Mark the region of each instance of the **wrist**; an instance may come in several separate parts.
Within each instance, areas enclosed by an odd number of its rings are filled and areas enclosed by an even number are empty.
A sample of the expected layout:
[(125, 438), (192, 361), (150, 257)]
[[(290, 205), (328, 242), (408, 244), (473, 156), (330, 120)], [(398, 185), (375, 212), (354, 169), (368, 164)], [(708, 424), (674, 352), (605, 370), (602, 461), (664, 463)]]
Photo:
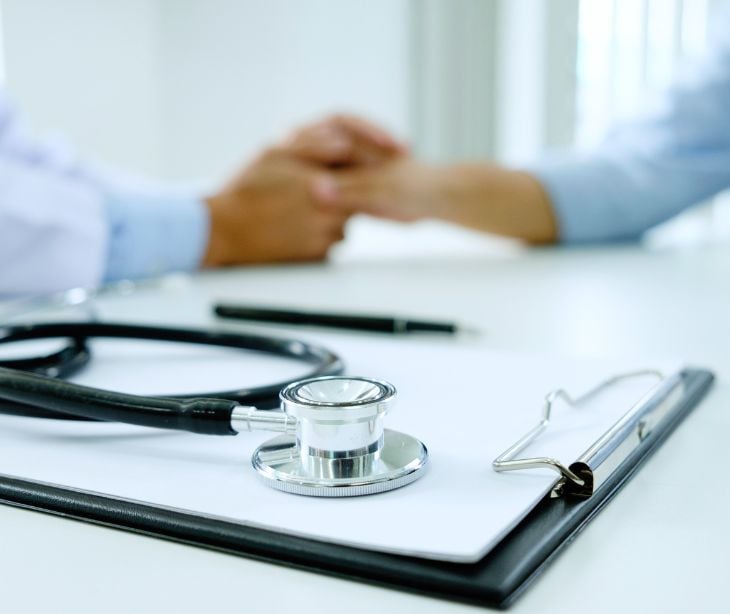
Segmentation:
[(470, 178), (459, 165), (427, 165), (418, 176), (418, 185), (416, 190), (419, 218), (428, 218), (451, 222), (458, 223), (463, 216), (462, 212), (471, 199), (470, 194), (473, 189)]
[(441, 220), (463, 225), (472, 226), (476, 223), (481, 205), (488, 197), (485, 190), (486, 184), (483, 177), (485, 165), (458, 164), (434, 168), (432, 192), (435, 196), (432, 207), (433, 217)]
[(493, 165), (492, 164), (458, 164), (443, 168), (446, 174), (442, 181), (444, 193), (443, 206), (438, 215), (440, 219), (487, 232), (504, 235), (536, 243), (552, 242), (556, 240), (557, 230), (551, 204), (545, 191), (537, 179), (527, 173)]
[(201, 265), (205, 268), (224, 266), (230, 264), (234, 261), (232, 255), (234, 251), (229, 234), (229, 230), (231, 226), (232, 209), (231, 197), (224, 193), (220, 193), (206, 198), (203, 201), (207, 209), (209, 222), (207, 243)]

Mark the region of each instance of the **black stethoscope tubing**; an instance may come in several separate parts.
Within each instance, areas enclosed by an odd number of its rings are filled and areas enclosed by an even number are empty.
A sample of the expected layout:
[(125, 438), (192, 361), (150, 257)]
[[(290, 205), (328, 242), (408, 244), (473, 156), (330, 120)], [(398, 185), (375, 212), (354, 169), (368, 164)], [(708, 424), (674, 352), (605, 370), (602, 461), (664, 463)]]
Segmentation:
[(215, 435), (234, 435), (230, 420), (232, 410), (239, 405), (268, 409), (279, 407), (279, 393), (291, 380), (255, 387), (191, 395), (157, 396), (143, 396), (110, 391), (67, 382), (63, 379), (80, 371), (91, 359), (88, 338), (140, 339), (228, 347), (293, 359), (312, 365), (312, 370), (298, 379), (341, 374), (345, 368), (340, 357), (326, 348), (304, 341), (223, 331), (111, 323), (72, 323), (17, 324), (0, 328), (0, 344), (43, 339), (67, 339), (66, 345), (59, 351), (36, 357), (0, 361), (0, 412), (37, 417), (68, 418), (111, 421)]

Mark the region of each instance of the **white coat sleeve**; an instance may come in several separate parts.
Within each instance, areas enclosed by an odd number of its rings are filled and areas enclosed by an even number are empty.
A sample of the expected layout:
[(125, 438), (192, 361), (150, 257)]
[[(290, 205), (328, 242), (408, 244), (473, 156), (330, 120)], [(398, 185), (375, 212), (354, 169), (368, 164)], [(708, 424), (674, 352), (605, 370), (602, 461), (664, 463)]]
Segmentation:
[(198, 267), (202, 258), (208, 234), (207, 210), (202, 200), (190, 192), (159, 186), (79, 160), (72, 149), (59, 142), (41, 142), (30, 137), (0, 89), (0, 297), (48, 293), (73, 287), (93, 287), (105, 282), (146, 277), (170, 271), (189, 271)]
[(109, 234), (103, 198), (96, 188), (52, 170), (0, 155), (0, 296), (41, 294), (78, 286), (96, 286), (104, 275)]

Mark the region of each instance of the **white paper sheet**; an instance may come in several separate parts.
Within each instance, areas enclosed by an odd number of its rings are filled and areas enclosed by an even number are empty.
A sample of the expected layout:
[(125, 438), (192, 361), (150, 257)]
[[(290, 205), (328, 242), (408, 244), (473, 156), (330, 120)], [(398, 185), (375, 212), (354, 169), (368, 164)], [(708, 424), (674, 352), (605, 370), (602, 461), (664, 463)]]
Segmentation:
[[(525, 514), (556, 480), (551, 472), (494, 473), (490, 462), (537, 421), (545, 393), (561, 385), (578, 393), (610, 375), (642, 367), (675, 368), (674, 364), (661, 365), (613, 360), (597, 361), (490, 351), (485, 347), (448, 340), (307, 334), (342, 354), (351, 373), (390, 380), (399, 390), (399, 402), (385, 426), (413, 434), (427, 443), (431, 465), (423, 477), (407, 487), (375, 496), (338, 499), (318, 499), (286, 494), (264, 486), (249, 465), (253, 449), (271, 435), (259, 433), (227, 437), (208, 437), (108, 423), (82, 423), (0, 416), (0, 473), (131, 499), (308, 537), (377, 550), (459, 562), (477, 561)], [(231, 388), (302, 374), (301, 365), (226, 350), (106, 341), (97, 343), (94, 363), (78, 381), (132, 392), (167, 393)], [(626, 383), (579, 410), (559, 410), (554, 431), (545, 435), (529, 452), (553, 455), (571, 462), (655, 382), (649, 378)]]

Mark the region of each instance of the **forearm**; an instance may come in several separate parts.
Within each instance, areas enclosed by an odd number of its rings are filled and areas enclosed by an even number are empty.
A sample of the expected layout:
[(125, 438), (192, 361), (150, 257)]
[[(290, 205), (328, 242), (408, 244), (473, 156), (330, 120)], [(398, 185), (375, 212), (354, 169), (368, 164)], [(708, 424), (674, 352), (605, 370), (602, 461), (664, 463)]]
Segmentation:
[(557, 240), (557, 227), (550, 201), (541, 184), (528, 173), (501, 168), (494, 165), (476, 163), (472, 164), (461, 164), (445, 167), (439, 171), (445, 197), (439, 200), (440, 204), (434, 211), (434, 217), (479, 230), (521, 239), (533, 243), (549, 243)]

